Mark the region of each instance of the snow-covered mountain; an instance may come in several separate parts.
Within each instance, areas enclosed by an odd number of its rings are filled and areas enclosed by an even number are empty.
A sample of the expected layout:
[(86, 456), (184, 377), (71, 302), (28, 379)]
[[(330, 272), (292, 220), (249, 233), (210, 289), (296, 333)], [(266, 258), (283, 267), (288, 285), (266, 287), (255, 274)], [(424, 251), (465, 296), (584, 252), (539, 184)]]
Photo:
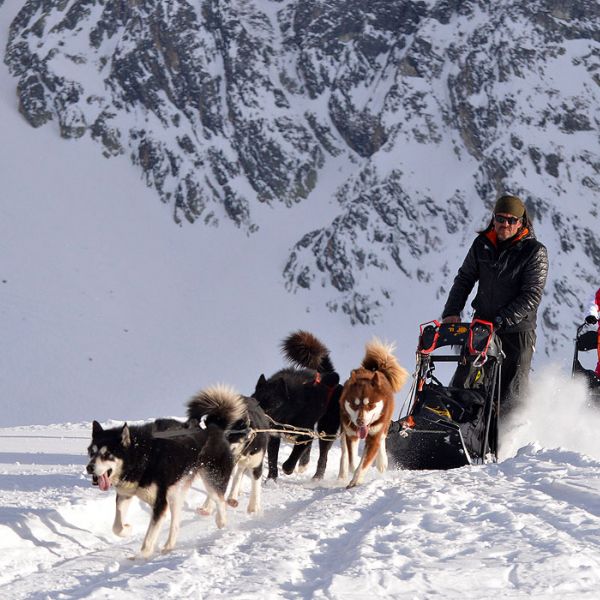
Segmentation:
[(107, 2), (103, 1), (27, 0), (12, 22), (5, 60), (16, 80), (20, 111), (35, 128), (55, 119), (64, 138), (93, 137), (107, 156), (126, 154), (178, 220), (215, 224), (228, 218), (248, 234), (261, 235), (257, 204), (290, 206), (314, 194), (323, 203), (323, 181), (335, 163), (340, 177), (332, 192), (338, 205), (334, 213), (315, 219), (310, 231), (295, 230), (282, 277), (289, 291), (302, 293), (324, 287), (323, 300), (331, 310), (342, 310), (353, 323), (378, 323), (383, 304), (402, 304), (405, 287), (423, 281), (441, 304), (462, 249), (484, 220), (495, 196), (507, 189), (524, 197), (543, 241), (552, 249), (552, 269), (542, 319), (548, 353), (572, 335), (561, 326), (573, 323), (592, 287), (598, 284), (600, 257), (597, 225), (600, 188), (598, 42), (600, 31), (600, 8), (594, 0), (475, 1), (237, 0)]
[[(599, 279), (599, 7), (590, 0), (473, 1), (159, 0), (0, 0), (0, 128), (0, 534), (0, 596), (8, 598), (228, 598), (343, 599), (368, 596), (386, 598), (597, 598), (600, 580), (598, 411), (587, 408), (581, 384), (570, 379), (571, 336)], [(92, 488), (84, 468), (92, 418), (110, 425), (184, 413), (184, 402), (202, 387), (222, 381), (250, 394), (260, 372), (271, 374), (282, 366), (279, 341), (294, 328), (309, 328), (327, 344), (342, 378), (361, 361), (365, 342), (374, 334), (396, 343), (400, 363), (412, 369), (418, 324), (439, 315), (449, 284), (475, 231), (486, 221), (495, 194), (506, 189), (522, 194), (550, 251), (551, 273), (541, 312), (540, 341), (527, 405), (501, 431), (501, 462), (446, 472), (369, 472), (364, 486), (348, 491), (336, 478), (339, 444), (333, 447), (325, 479), (318, 484), (297, 473), (264, 487), (262, 515), (231, 509), (224, 531), (193, 513), (205, 494), (195, 485), (183, 510), (182, 528), (176, 550), (144, 561), (127, 559), (139, 549), (149, 514), (135, 502), (131, 509), (132, 537), (124, 541), (111, 534), (115, 495)]]
[[(217, 380), (229, 381), (249, 394), (258, 373), (279, 368), (278, 341), (291, 330), (302, 326), (321, 334), (343, 376), (360, 361), (364, 342), (373, 334), (398, 341), (401, 363), (411, 367), (418, 323), (439, 316), (451, 281), (476, 230), (486, 223), (495, 194), (506, 190), (521, 194), (533, 216), (538, 236), (550, 249), (551, 271), (541, 309), (537, 360), (569, 362), (572, 333), (599, 281), (600, 124), (599, 51), (600, 10), (593, 0), (472, 1), (208, 0), (193, 2), (161, 0), (0, 0), (4, 57), (1, 92), (3, 194), (0, 225), (3, 352), (2, 393), (16, 405), (4, 423), (22, 423), (23, 413), (44, 421), (113, 417), (163, 415), (166, 403), (175, 413), (194, 389)], [(89, 403), (104, 413), (90, 415)]]

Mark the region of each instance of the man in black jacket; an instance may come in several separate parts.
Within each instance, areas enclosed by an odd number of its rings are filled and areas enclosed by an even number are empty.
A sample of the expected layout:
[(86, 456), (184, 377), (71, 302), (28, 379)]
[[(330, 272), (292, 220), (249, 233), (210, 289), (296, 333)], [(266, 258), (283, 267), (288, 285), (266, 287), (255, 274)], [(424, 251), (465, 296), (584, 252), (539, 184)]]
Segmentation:
[(461, 322), (460, 314), (476, 282), (478, 282), (477, 292), (472, 304), (475, 318), (492, 322), (501, 340), (506, 357), (502, 365), (501, 390), (501, 412), (504, 417), (517, 403), (527, 383), (536, 339), (536, 318), (547, 276), (548, 260), (546, 248), (536, 239), (523, 202), (517, 196), (505, 195), (497, 199), (492, 219), (488, 227), (477, 236), (456, 276), (442, 315), (443, 322)]

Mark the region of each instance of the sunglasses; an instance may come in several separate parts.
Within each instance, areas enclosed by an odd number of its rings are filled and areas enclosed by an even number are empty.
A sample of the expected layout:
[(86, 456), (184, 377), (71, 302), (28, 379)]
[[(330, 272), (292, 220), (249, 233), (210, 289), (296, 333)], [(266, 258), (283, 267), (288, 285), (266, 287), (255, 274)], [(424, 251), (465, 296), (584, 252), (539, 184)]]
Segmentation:
[(506, 223), (510, 225), (513, 225), (517, 223), (522, 219), (520, 218), (514, 217), (512, 216), (508, 217), (496, 214), (494, 218), (496, 222), (501, 224)]

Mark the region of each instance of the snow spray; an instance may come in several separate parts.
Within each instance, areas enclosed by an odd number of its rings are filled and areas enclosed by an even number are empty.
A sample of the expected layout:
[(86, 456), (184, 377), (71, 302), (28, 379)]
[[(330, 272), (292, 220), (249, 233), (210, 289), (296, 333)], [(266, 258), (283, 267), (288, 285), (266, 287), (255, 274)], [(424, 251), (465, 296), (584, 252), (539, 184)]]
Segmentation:
[(499, 458), (501, 460), (514, 456), (519, 448), (536, 441), (545, 448), (561, 448), (586, 454), (594, 458), (600, 458), (600, 445), (597, 440), (600, 429), (600, 407), (592, 407), (587, 396), (586, 384), (581, 378), (573, 379), (570, 374), (566, 374), (556, 365), (548, 365), (531, 374), (529, 391), (522, 405), (511, 413), (504, 426), (500, 425)]

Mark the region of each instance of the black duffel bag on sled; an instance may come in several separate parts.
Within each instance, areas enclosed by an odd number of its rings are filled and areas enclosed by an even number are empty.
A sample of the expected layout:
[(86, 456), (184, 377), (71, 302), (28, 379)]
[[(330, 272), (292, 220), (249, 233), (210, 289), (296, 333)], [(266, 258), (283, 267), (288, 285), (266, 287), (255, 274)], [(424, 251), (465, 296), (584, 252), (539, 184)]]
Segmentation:
[[(391, 424), (386, 441), (386, 447), (391, 467), (411, 469), (445, 469), (496, 461), (502, 353), (501, 344), (494, 332), (493, 324), (476, 319), (471, 323), (440, 324), (436, 321), (421, 325), (417, 354), (416, 377), (408, 400), (409, 406), (407, 414)], [(434, 376), (435, 364), (442, 362), (454, 362), (458, 365), (448, 386), (443, 384)]]

